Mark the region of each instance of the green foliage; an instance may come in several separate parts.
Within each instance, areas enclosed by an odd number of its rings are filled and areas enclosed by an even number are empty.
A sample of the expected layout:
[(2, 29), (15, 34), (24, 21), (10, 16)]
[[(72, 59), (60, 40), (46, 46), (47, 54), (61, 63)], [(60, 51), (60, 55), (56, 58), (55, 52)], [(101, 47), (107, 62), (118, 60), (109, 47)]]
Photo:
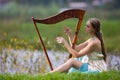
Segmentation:
[(84, 18), (85, 19), (87, 19), (91, 17), (96, 17), (100, 19), (107, 20), (120, 20), (119, 15), (120, 17), (119, 13), (120, 15), (120, 10), (109, 11), (104, 9), (96, 9), (92, 11), (86, 11)]
[[(12, 21), (12, 20), (8, 22), (8, 23), (3, 21), (3, 22), (0, 23), (1, 24), (0, 37), (1, 38), (0, 41), (1, 48), (7, 48), (5, 47), (11, 48), (22, 49), (20, 48), (41, 49), (39, 42), (39, 40), (34, 28), (33, 22), (21, 22), (18, 20)], [(59, 50), (65, 50), (64, 47), (63, 47), (57, 43), (56, 42), (56, 37), (58, 36), (62, 36), (67, 39), (66, 35), (65, 35), (62, 30), (64, 28), (62, 27), (69, 26), (72, 30), (74, 34), (76, 23), (76, 19), (72, 19), (57, 23), (59, 24), (49, 25), (37, 24), (38, 27), (42, 37), (45, 45), (48, 48), (46, 49)], [(115, 20), (105, 20), (107, 21), (102, 20), (101, 23), (102, 30), (104, 35), (105, 44), (108, 52), (114, 51), (114, 52), (118, 51), (118, 52), (120, 51), (120, 47), (119, 43), (120, 39), (119, 34), (119, 29), (118, 25), (120, 25), (119, 21)], [(81, 27), (77, 41), (77, 43), (80, 43), (86, 40), (88, 37), (86, 33), (84, 33), (84, 26), (86, 21), (84, 20)]]
[(119, 10), (120, 8), (120, 4), (119, 6), (120, 0), (114, 0), (112, 1), (111, 1), (104, 6), (105, 8), (106, 9), (114, 11), (115, 10)]
[(0, 79), (5, 80), (119, 80), (120, 78), (119, 73), (120, 75), (120, 71), (106, 71), (108, 72), (104, 72), (96, 74), (89, 74), (75, 73), (68, 73), (70, 74), (60, 73), (46, 74), (39, 74), (35, 75), (23, 74), (0, 74)]
[[(53, 2), (47, 7), (40, 5), (35, 6), (31, 5), (24, 5), (18, 4), (14, 2), (7, 3), (4, 7), (0, 8), (0, 30), (0, 47), (3, 48), (7, 47), (10, 48), (14, 48), (18, 49), (22, 48), (41, 49), (39, 43), (39, 41), (33, 26), (34, 26), (32, 21), (31, 18), (31, 17), (40, 18), (46, 18), (47, 16), (51, 16), (55, 14), (57, 14), (59, 9), (57, 4)], [(84, 41), (88, 38), (84, 32), (84, 26), (87, 19), (91, 17), (96, 17), (100, 19), (102, 23), (102, 28), (104, 35), (106, 46), (106, 47), (109, 52), (112, 51), (120, 51), (120, 45), (118, 44), (120, 40), (119, 33), (119, 26), (118, 28), (119, 24), (120, 26), (119, 19), (120, 10), (114, 11), (115, 12), (105, 11), (104, 9), (102, 10), (95, 10), (91, 12), (92, 11), (86, 11), (81, 28), (77, 42), (78, 43), (80, 43)], [(66, 37), (62, 31), (62, 28), (65, 26), (69, 26), (73, 31), (74, 32), (77, 20), (75, 19), (71, 20), (67, 20), (57, 24), (49, 26), (47, 25), (38, 25), (41, 35), (45, 44), (48, 49), (59, 50), (64, 50), (64, 48), (59, 48), (62, 46), (58, 44), (57, 44), (55, 40), (56, 37), (59, 36), (64, 36), (66, 39)], [(24, 0), (20, 0), (22, 1)]]
[(50, 0), (30, 0), (32, 1), (28, 0), (15, 0), (16, 3), (26, 5), (24, 4), (31, 5), (41, 5), (48, 6), (53, 2)]
[[(59, 12), (59, 6), (56, 2), (52, 1), (51, 1), (50, 5), (46, 6), (40, 4), (38, 5), (31, 5), (19, 4), (13, 1), (12, 1), (8, 3), (7, 4), (0, 8), (0, 20), (7, 19), (14, 19), (18, 18), (16, 19), (21, 19), (25, 21), (30, 21), (30, 19), (32, 16), (41, 18), (45, 18), (44, 17), (53, 15)], [(89, 11), (90, 10), (86, 10), (86, 13), (84, 19), (86, 19), (90, 17), (97, 17), (101, 19), (107, 19), (111, 20), (109, 19), (113, 20), (113, 19), (115, 20), (116, 19), (120, 20), (119, 19), (120, 10), (118, 9), (116, 10), (115, 8), (114, 11), (111, 12), (111, 10), (109, 11), (110, 10), (105, 10), (105, 9), (101, 7), (100, 9), (96, 9)], [(27, 1), (31, 2), (32, 2), (32, 1), (26, 0), (22, 0), (24, 3), (24, 1), (27, 3), (29, 2)], [(43, 2), (45, 1), (43, 0), (42, 0)], [(33, 1), (33, 2), (35, 1), (33, 0)], [(67, 4), (67, 1), (66, 2)]]
[(35, 16), (36, 17), (40, 17), (41, 15), (41, 19), (43, 17), (57, 13), (58, 9), (57, 5), (53, 2), (54, 3), (50, 3), (52, 4), (48, 6), (50, 7), (46, 6), (47, 7), (40, 5), (35, 6), (29, 5), (23, 5), (17, 4), (14, 2), (10, 2), (1, 8), (0, 9), (1, 9), (0, 12), (0, 17), (1, 21), (3, 19), (11, 19), (20, 18), (21, 19), (22, 17), (22, 20), (30, 20), (30, 17)]

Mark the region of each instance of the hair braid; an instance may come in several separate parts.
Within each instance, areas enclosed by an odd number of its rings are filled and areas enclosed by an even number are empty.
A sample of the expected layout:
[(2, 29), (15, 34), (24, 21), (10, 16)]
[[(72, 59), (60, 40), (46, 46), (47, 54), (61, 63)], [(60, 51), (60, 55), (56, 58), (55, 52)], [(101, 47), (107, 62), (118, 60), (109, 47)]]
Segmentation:
[(106, 55), (107, 57), (106, 52), (104, 42), (102, 38), (102, 33), (100, 31), (96, 33), (96, 35), (101, 42), (102, 50), (102, 54), (104, 55), (104, 59), (106, 62)]
[(100, 31), (100, 21), (96, 18), (90, 18), (89, 20), (92, 26), (95, 30), (95, 34), (97, 38), (101, 41), (102, 53), (104, 55), (104, 59), (106, 62), (106, 55), (107, 57), (106, 52), (104, 42), (102, 37), (102, 33)]

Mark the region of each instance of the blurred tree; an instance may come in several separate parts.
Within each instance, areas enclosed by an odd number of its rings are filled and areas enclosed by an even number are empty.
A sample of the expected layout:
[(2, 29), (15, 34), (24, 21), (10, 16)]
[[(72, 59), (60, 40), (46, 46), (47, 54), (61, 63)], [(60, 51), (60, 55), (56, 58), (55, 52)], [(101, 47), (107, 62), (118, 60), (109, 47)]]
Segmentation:
[(12, 0), (19, 4), (23, 4), (32, 5), (38, 5), (49, 6), (52, 2), (54, 0)]
[(120, 9), (120, 5), (118, 4), (120, 4), (120, 0), (112, 0), (112, 1), (108, 3), (105, 5), (106, 9), (111, 10), (116, 10)]
[(114, 0), (113, 4), (114, 8), (119, 9), (120, 9), (120, 5), (118, 4), (120, 4), (120, 0)]

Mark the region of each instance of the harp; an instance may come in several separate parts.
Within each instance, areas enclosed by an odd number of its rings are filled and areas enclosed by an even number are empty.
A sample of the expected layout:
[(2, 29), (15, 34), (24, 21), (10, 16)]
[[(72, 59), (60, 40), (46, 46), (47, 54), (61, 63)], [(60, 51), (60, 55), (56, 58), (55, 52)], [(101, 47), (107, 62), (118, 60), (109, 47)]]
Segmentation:
[[(47, 60), (49, 64), (51, 70), (53, 70), (53, 68), (50, 60), (48, 55), (44, 44), (41, 36), (36, 23), (47, 24), (53, 24), (57, 23), (66, 19), (73, 18), (77, 18), (78, 20), (75, 33), (74, 32), (74, 36), (72, 42), (72, 48), (74, 48), (77, 38), (79, 30), (80, 30), (80, 28), (83, 18), (85, 11), (84, 10), (76, 9), (68, 9), (70, 10), (66, 10), (53, 16), (43, 19), (39, 19), (32, 17), (32, 20), (34, 24), (34, 26), (39, 38), (41, 46), (45, 54)], [(69, 57), (70, 58), (73, 56), (70, 54)]]

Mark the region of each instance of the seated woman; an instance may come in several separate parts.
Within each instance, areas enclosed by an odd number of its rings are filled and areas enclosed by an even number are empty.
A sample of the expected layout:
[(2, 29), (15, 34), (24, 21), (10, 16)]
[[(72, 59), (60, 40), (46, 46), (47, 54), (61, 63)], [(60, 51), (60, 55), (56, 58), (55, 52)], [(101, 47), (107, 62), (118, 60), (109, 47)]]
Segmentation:
[[(81, 44), (75, 46), (75, 49), (72, 49), (70, 45), (67, 43), (63, 37), (57, 37), (56, 40), (58, 43), (63, 44), (68, 51), (69, 53), (73, 55), (73, 57), (71, 58), (66, 62), (57, 68), (50, 72), (50, 73), (57, 72), (55, 71), (60, 72), (64, 72), (68, 71), (70, 72), (76, 70), (74, 71), (85, 72), (91, 72), (98, 71), (96, 72), (106, 71), (106, 53), (103, 40), (102, 37), (102, 35), (100, 31), (100, 21), (96, 18), (91, 18), (86, 22), (85, 31), (85, 32), (89, 34), (90, 38)], [(66, 31), (64, 32), (68, 35), (70, 43), (72, 41), (71, 32), (72, 31), (68, 28), (63, 30)], [(83, 62), (81, 58), (81, 57), (85, 57), (86, 56), (85, 60)]]

